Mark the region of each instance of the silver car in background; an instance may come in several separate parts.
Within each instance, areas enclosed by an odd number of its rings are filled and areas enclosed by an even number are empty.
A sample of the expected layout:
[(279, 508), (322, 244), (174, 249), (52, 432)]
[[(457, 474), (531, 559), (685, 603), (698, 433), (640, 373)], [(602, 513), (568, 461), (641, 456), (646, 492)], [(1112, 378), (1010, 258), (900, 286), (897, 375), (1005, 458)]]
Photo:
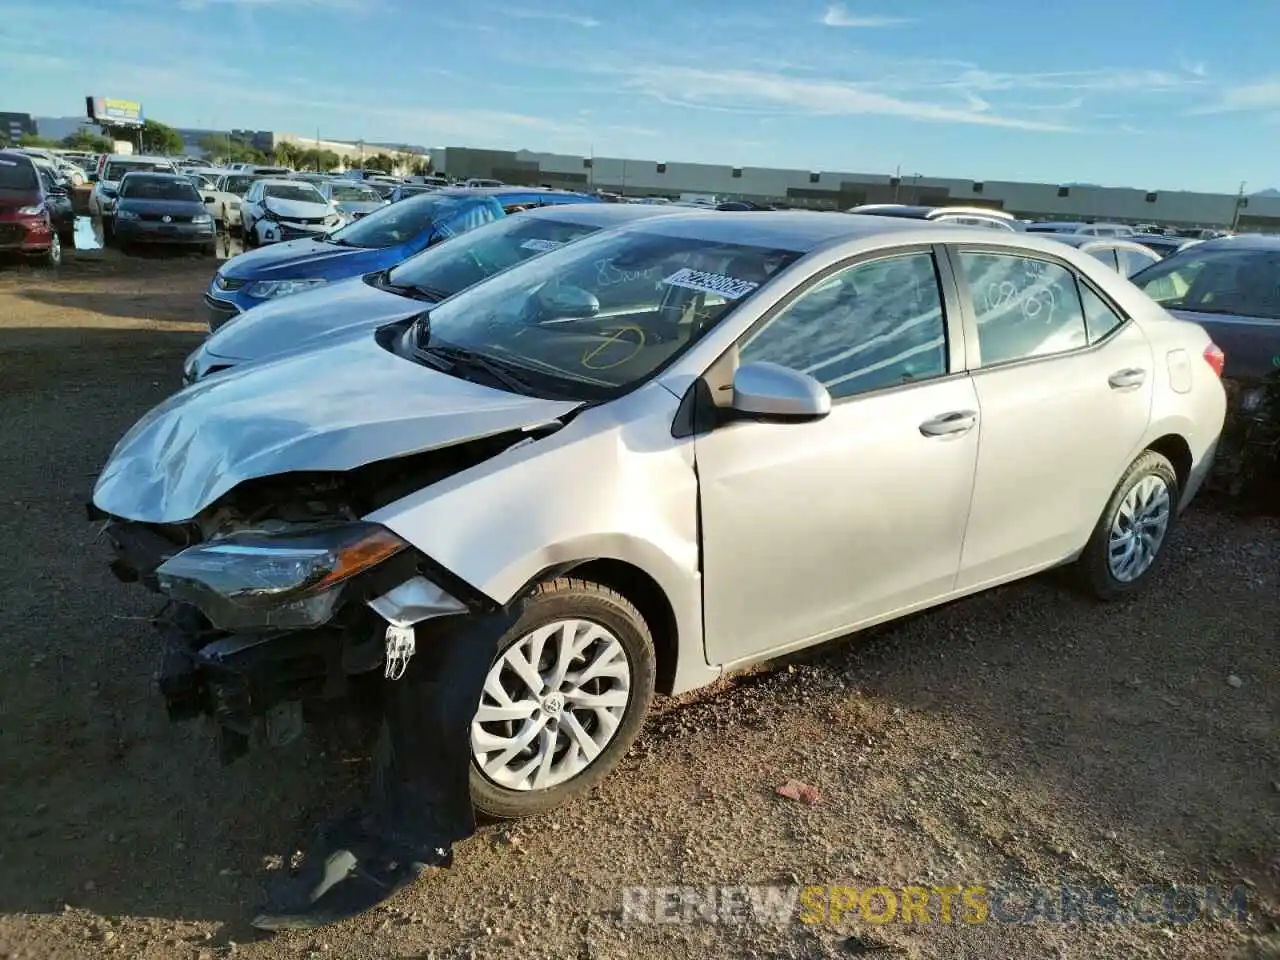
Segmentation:
[[(331, 698), (364, 673), (386, 699), (384, 765), (394, 774), (430, 748), (454, 751), (431, 769), (465, 808), (439, 849), (466, 833), (471, 809), (511, 818), (546, 811), (600, 782), (636, 737), (654, 694), (687, 692), (731, 671), (1060, 565), (1073, 564), (1081, 584), (1104, 601), (1129, 595), (1153, 575), (1181, 511), (1201, 487), (1223, 424), (1222, 354), (1199, 325), (1175, 319), (1111, 268), (1049, 238), (832, 212), (677, 213), (602, 232), (513, 267), (401, 321), (230, 371), (186, 388), (147, 414), (117, 445), (93, 493), (121, 578), (146, 583), (184, 611), (161, 683), (174, 716), (205, 712), (238, 732), (300, 700)], [(386, 816), (412, 818), (426, 801), (399, 798)], [(419, 770), (396, 781), (420, 798), (430, 775)]]
[(358, 219), (387, 205), (388, 201), (384, 199), (380, 193), (364, 183), (341, 179), (328, 179), (314, 184), (319, 192), (329, 201), (348, 222)]
[(1129, 278), (1162, 259), (1160, 254), (1141, 243), (1125, 238), (1097, 236), (1085, 234), (1048, 234), (1057, 242), (1073, 246)]

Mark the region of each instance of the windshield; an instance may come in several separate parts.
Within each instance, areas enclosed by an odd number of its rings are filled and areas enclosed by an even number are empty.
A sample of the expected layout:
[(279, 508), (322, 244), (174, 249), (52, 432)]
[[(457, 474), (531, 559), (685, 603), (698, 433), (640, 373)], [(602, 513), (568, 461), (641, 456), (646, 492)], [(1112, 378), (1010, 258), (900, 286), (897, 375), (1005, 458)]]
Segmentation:
[(271, 184), (264, 187), (264, 198), (324, 204), (326, 202), (324, 198), (313, 186), (301, 183), (297, 184)]
[(477, 226), (502, 214), (495, 201), (490, 204), (476, 203), (475, 199), (429, 195), (409, 199), (378, 209), (330, 235), (331, 241), (345, 245), (372, 248), (382, 248), (394, 246), (439, 228), (449, 229), (449, 224), (465, 212), (463, 207), (473, 207), (478, 215), (470, 226)]
[(28, 161), (11, 159), (0, 155), (0, 190), (29, 192), (37, 189), (37, 175), (35, 165)]
[(424, 186), (408, 186), (402, 185), (397, 188), (402, 199), (410, 196), (414, 196), (434, 192), (435, 188)]
[(381, 202), (381, 196), (373, 190), (360, 185), (333, 184), (329, 189), (333, 200), (338, 201)]
[(586, 400), (603, 400), (625, 391), (668, 365), (781, 268), (800, 256), (793, 252), (627, 229), (603, 232), (524, 263), (467, 290), (431, 309), (427, 317), (425, 348), (463, 348), (503, 364), (533, 384), (544, 383), (549, 393)]
[(121, 190), (121, 198), (166, 201), (191, 201), (200, 202), (201, 198), (192, 184), (185, 180), (176, 180), (165, 178), (130, 175), (123, 180)]
[(1156, 263), (1131, 279), (1163, 308), (1207, 313), (1280, 320), (1280, 250), (1246, 250), (1223, 248), (1212, 250), (1197, 250), (1193, 248)]
[(195, 186), (199, 189), (212, 189), (212, 181), (206, 176), (199, 174), (187, 174), (187, 179)]
[(171, 164), (141, 161), (112, 161), (107, 163), (101, 179), (110, 182), (117, 182), (128, 172), (173, 172)]
[(504, 219), (470, 232), (443, 246), (431, 248), (411, 258), (391, 271), (387, 279), (392, 286), (411, 287), (438, 299), (443, 299), (518, 263), (595, 233), (599, 228), (549, 220), (513, 217)]

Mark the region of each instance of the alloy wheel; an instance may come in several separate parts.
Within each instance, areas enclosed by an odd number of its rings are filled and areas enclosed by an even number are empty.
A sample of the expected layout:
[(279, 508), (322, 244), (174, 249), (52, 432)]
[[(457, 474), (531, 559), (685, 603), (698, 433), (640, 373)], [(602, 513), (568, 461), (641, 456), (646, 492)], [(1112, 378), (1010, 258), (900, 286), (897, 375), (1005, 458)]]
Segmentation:
[(489, 671), (470, 733), (473, 762), (483, 775), (498, 786), (515, 791), (547, 790), (584, 772), (615, 737), (631, 699), (632, 667), (622, 643), (602, 625), (583, 619), (559, 619), (526, 634), (501, 653)]
[(1136, 581), (1152, 566), (1170, 525), (1172, 505), (1169, 486), (1163, 478), (1149, 473), (1132, 486), (1121, 501), (1112, 524), (1108, 545), (1108, 562), (1111, 575), (1124, 584)]

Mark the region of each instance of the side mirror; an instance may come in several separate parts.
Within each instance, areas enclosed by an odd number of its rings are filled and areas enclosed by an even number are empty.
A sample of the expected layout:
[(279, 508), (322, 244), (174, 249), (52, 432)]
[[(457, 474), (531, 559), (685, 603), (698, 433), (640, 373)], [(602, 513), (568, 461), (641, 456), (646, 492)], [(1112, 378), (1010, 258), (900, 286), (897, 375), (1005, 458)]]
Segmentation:
[(768, 362), (751, 362), (739, 366), (733, 380), (732, 410), (744, 417), (781, 422), (806, 422), (824, 418), (831, 410), (831, 397), (825, 386), (812, 376), (784, 366)]
[(601, 305), (597, 296), (590, 291), (577, 287), (562, 285), (557, 285), (550, 289), (544, 286), (537, 294), (537, 306), (544, 323), (554, 323), (595, 318), (600, 313)]

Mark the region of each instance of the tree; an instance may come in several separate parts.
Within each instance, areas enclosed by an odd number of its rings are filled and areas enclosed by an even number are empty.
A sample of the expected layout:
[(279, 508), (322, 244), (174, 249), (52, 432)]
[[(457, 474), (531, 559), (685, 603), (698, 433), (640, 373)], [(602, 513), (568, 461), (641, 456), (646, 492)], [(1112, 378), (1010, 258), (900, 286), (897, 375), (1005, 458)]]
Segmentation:
[(229, 163), (235, 162), (260, 163), (265, 159), (262, 153), (245, 141), (222, 134), (209, 134), (199, 140), (198, 145), (211, 161)]
[(273, 159), (276, 164), (296, 169), (300, 168), (300, 158), (304, 150), (298, 145), (292, 142), (284, 141), (275, 145), (273, 152)]
[(31, 134), (24, 134), (19, 137), (18, 146), (38, 148), (55, 148), (59, 146), (59, 142), (55, 140)]
[(435, 173), (431, 159), (419, 160), (413, 167), (412, 171), (414, 175), (421, 176), (427, 176)]
[(80, 129), (63, 139), (60, 144), (67, 149), (95, 153), (111, 153), (114, 147), (113, 143), (109, 138), (86, 129)]
[(173, 128), (154, 120), (146, 119), (143, 125), (140, 139), (143, 152), (161, 155), (174, 155), (183, 153), (185, 149), (185, 144), (181, 136)]
[(367, 170), (385, 173), (391, 173), (397, 164), (394, 159), (388, 155), (380, 152), (366, 159), (363, 166)]

